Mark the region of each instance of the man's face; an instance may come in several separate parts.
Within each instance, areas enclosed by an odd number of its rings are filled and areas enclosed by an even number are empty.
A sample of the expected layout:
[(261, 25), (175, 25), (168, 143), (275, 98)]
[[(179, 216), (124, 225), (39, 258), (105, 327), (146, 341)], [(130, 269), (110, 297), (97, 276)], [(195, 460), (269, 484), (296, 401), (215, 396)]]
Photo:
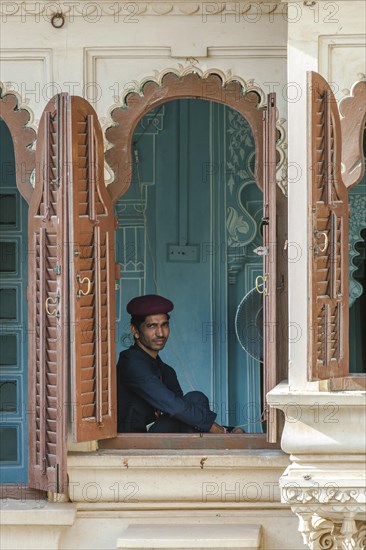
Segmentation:
[(147, 316), (144, 322), (140, 326), (138, 330), (132, 324), (131, 330), (139, 346), (150, 355), (155, 358), (160, 350), (163, 349), (169, 336), (169, 321), (166, 314), (159, 314), (155, 315), (151, 315)]

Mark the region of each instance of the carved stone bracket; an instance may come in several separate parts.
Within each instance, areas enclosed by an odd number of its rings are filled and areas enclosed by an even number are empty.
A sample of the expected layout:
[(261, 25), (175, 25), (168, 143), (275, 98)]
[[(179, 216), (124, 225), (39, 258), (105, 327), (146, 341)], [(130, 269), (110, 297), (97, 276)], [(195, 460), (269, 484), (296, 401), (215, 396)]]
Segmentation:
[(307, 544), (311, 550), (364, 550), (366, 542), (366, 529), (365, 522), (361, 521), (356, 521), (351, 514), (346, 514), (343, 520), (335, 520), (320, 516), (316, 514), (300, 512), (296, 514), (299, 518), (299, 531), (302, 535), (304, 544)]
[(10, 132), (14, 146), (14, 150), (16, 173), (16, 183), (19, 191), (26, 201), (29, 202), (33, 191), (31, 183), (31, 177), (35, 167), (35, 151), (31, 149), (36, 137), (36, 131), (28, 124), (32, 119), (32, 114), (28, 109), (20, 106), (20, 99), (15, 92), (7, 93), (3, 94), (3, 87), (0, 83), (0, 115), (6, 124)]
[(299, 518), (299, 531), (302, 535), (304, 544), (308, 545), (311, 550), (365, 550), (366, 534), (365, 509), (366, 505), (365, 492), (361, 487), (346, 488), (337, 486), (337, 480), (331, 481), (331, 475), (328, 471), (328, 481), (321, 487), (320, 482), (316, 488), (300, 487), (300, 483), (287, 481), (287, 487), (282, 486), (282, 501), (291, 505), (291, 509)]

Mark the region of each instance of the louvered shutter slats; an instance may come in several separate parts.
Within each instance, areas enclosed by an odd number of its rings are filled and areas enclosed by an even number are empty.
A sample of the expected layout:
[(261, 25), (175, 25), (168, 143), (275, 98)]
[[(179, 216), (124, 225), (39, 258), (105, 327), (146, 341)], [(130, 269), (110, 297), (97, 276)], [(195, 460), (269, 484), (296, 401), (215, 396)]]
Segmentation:
[(310, 240), (309, 283), (310, 295), (309, 308), (311, 323), (311, 331), (309, 341), (309, 379), (314, 380), (345, 376), (348, 368), (348, 285), (347, 281), (348, 259), (348, 208), (347, 191), (341, 179), (340, 162), (340, 130), (338, 109), (330, 87), (322, 77), (315, 73), (310, 73), (309, 82), (309, 118), (311, 122), (309, 147), (310, 205)]
[(29, 232), (30, 238), (28, 296), (29, 318), (29, 394), (30, 398), (29, 429), (29, 483), (32, 487), (53, 492), (63, 492), (66, 485), (66, 394), (67, 338), (65, 331), (67, 319), (67, 275), (61, 267), (67, 260), (67, 251), (64, 246), (65, 237), (66, 189), (61, 171), (65, 158), (65, 142), (61, 143), (58, 133), (64, 126), (66, 107), (65, 96), (58, 96), (55, 100), (51, 100), (45, 110), (40, 123), (40, 134), (37, 141), (35, 190), (32, 195), (29, 212)]
[[(61, 94), (49, 102), (42, 116), (37, 144), (37, 164), (36, 183), (29, 210), (29, 233), (30, 237), (28, 298), (29, 306), (29, 361), (30, 367), (29, 388), (30, 396), (29, 435), (30, 448), (29, 475), (30, 486), (53, 492), (65, 492), (67, 481), (66, 459), (67, 455), (67, 420), (71, 409), (75, 428), (74, 435), (77, 440), (84, 440), (108, 437), (116, 434), (116, 424), (114, 316), (114, 225), (113, 209), (103, 181), (103, 146), (101, 130), (94, 111), (85, 100)], [(72, 372), (71, 407), (67, 380), (70, 364)]]
[(103, 175), (103, 150), (101, 130), (94, 111), (88, 103), (80, 98), (72, 98), (72, 128), (73, 142), (77, 144), (77, 156), (73, 162), (72, 201), (72, 239), (74, 250), (71, 278), (71, 298), (75, 322), (75, 343), (72, 357), (74, 408), (73, 436), (75, 440), (82, 441), (116, 435), (115, 356), (114, 327), (115, 322), (114, 293), (114, 225), (113, 206), (106, 190)]

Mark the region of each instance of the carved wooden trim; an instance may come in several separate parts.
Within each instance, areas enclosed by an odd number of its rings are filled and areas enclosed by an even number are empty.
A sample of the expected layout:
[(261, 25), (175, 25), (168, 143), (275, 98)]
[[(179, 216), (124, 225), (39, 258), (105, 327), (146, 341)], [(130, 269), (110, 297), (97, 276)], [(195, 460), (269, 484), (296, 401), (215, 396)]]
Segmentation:
[(354, 84), (351, 91), (351, 95), (342, 99), (339, 105), (341, 115), (342, 151), (342, 179), (347, 188), (353, 188), (363, 177), (365, 169), (364, 163), (363, 144), (364, 135), (366, 120), (366, 80), (362, 80)]
[(19, 191), (26, 201), (29, 203), (33, 190), (32, 186), (30, 182), (31, 175), (35, 167), (35, 151), (30, 148), (36, 139), (36, 134), (35, 130), (27, 125), (31, 118), (31, 114), (27, 109), (19, 107), (19, 100), (16, 94), (7, 92), (4, 96), (0, 87), (0, 115), (8, 127), (13, 140), (16, 169), (16, 183)]
[(106, 131), (106, 137), (112, 147), (106, 151), (106, 161), (114, 172), (115, 180), (107, 188), (114, 202), (127, 190), (131, 182), (132, 168), (132, 137), (139, 120), (149, 111), (168, 101), (187, 98), (204, 99), (213, 101), (227, 105), (240, 113), (248, 122), (253, 133), (256, 150), (255, 176), (258, 186), (262, 189), (263, 176), (261, 168), (263, 164), (263, 129), (262, 125), (263, 109), (261, 103), (262, 95), (256, 87), (246, 87), (244, 82), (232, 77), (225, 81), (223, 75), (216, 72), (201, 74), (199, 70), (192, 70), (186, 74), (178, 75), (172, 70), (163, 74), (159, 81), (151, 79), (144, 81), (140, 87), (135, 87), (132, 91), (127, 93), (123, 104), (112, 111), (111, 116), (114, 126), (109, 127)]

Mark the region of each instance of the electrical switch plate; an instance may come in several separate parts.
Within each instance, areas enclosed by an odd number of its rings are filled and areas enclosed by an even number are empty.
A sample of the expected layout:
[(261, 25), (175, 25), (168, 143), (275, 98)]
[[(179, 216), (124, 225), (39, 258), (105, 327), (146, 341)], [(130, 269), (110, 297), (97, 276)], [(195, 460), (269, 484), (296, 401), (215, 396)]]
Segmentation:
[(175, 262), (199, 262), (199, 245), (178, 245), (168, 244), (168, 261)]

